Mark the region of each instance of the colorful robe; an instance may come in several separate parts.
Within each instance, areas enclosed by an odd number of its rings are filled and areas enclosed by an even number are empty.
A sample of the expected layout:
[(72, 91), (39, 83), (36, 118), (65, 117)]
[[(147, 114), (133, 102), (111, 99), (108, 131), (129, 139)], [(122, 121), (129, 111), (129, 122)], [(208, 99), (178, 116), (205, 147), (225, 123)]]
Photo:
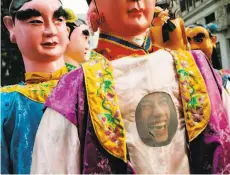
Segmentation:
[[(129, 88), (123, 88), (125, 93), (118, 89), (132, 83), (136, 86), (142, 86), (138, 73), (136, 78), (126, 79), (119, 80), (119, 75), (132, 75), (132, 68), (139, 67), (140, 63), (148, 67), (147, 71), (153, 73), (146, 63), (154, 64), (154, 55), (152, 61), (148, 53), (148, 49), (144, 49), (134, 44), (114, 36), (109, 36), (101, 33), (98, 47), (95, 52), (91, 52), (91, 60), (79, 69), (62, 78), (58, 85), (46, 103), (47, 109), (41, 122), (36, 138), (31, 173), (38, 173), (128, 173), (143, 172), (152, 173), (149, 171), (145, 171), (144, 165), (148, 163), (149, 157), (157, 157), (157, 154), (147, 154), (146, 160), (139, 161), (140, 168), (134, 161), (138, 159), (130, 146), (127, 147), (126, 143), (130, 144), (130, 137), (134, 134), (133, 130), (129, 130), (129, 123), (124, 115), (129, 115), (129, 105), (117, 105), (120, 104), (130, 104), (135, 107), (135, 104), (131, 103), (137, 99), (135, 94), (128, 99), (124, 97), (133, 90)], [(166, 73), (172, 78), (173, 84), (178, 86), (176, 92), (180, 87), (180, 92), (178, 98), (178, 103), (182, 104), (184, 120), (186, 125), (186, 131), (184, 141), (184, 148), (189, 155), (184, 154), (186, 170), (188, 164), (190, 173), (217, 173), (228, 172), (229, 155), (229, 130), (227, 121), (226, 112), (222, 105), (221, 96), (221, 91), (218, 93), (213, 93), (213, 88), (218, 88), (220, 82), (216, 83), (215, 79), (222, 81), (214, 75), (207, 77), (205, 73), (200, 72), (191, 54), (187, 52), (171, 52), (172, 56), (168, 52), (162, 51), (163, 55), (162, 59), (167, 58), (170, 62), (170, 70), (175, 70), (172, 75)], [(147, 80), (150, 76), (145, 75), (146, 81), (150, 83), (143, 83), (142, 89), (150, 88), (145, 93), (152, 91), (151, 86), (151, 81)], [(118, 58), (126, 60), (121, 67), (112, 62), (114, 66), (107, 60), (114, 60)], [(211, 71), (207, 64), (203, 63), (200, 68), (206, 68)], [(196, 59), (207, 59), (200, 53)], [(131, 58), (120, 58), (125, 56), (131, 56)], [(179, 77), (177, 81), (174, 81), (175, 77)], [(102, 54), (108, 59), (106, 59), (98, 53)], [(177, 170), (165, 172), (178, 172)], [(173, 159), (169, 164), (174, 164)], [(199, 53), (193, 53), (194, 57)], [(113, 68), (117, 73), (113, 74)], [(144, 71), (144, 69), (140, 69), (140, 73)], [(158, 69), (163, 68), (161, 64)], [(140, 55), (144, 56), (138, 59)], [(157, 57), (159, 62), (162, 61)], [(119, 63), (119, 59), (115, 61)], [(115, 83), (113, 76), (115, 75)], [(224, 134), (219, 135), (220, 132)], [(156, 74), (150, 74), (156, 76)]]
[(26, 83), (21, 83), (17, 85), (7, 86), (1, 88), (1, 174), (29, 174), (31, 165), (33, 148), (36, 132), (43, 114), (44, 103), (51, 92), (56, 85), (61, 76), (68, 72), (66, 67), (64, 67), (57, 71), (50, 74), (46, 73), (34, 72), (25, 74)]

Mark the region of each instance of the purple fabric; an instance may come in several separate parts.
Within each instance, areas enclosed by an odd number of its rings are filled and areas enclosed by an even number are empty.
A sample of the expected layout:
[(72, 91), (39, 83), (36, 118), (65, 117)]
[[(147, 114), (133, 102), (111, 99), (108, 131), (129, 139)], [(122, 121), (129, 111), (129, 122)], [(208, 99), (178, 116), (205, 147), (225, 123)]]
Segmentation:
[(91, 120), (91, 118), (88, 114), (87, 123), (87, 128), (85, 136), (84, 147), (85, 147), (84, 154), (84, 162), (82, 174), (92, 174), (90, 173), (96, 174), (134, 174), (134, 172), (129, 163), (128, 164), (123, 162), (122, 160), (118, 159), (111, 155), (107, 152), (104, 149), (100, 144), (94, 131), (94, 129)]
[(81, 68), (71, 72), (64, 76), (59, 82), (57, 86), (52, 93), (48, 99), (45, 105), (53, 109), (61, 114), (74, 124), (78, 128), (79, 137), (81, 148), (81, 156), (80, 154), (81, 162), (81, 172), (84, 174), (133, 174), (134, 172), (129, 163), (126, 163), (119, 159), (109, 154), (100, 144), (94, 131), (89, 111), (87, 104), (87, 99), (85, 90), (83, 69)]
[[(81, 85), (83, 81), (84, 77), (82, 68), (75, 70), (65, 75), (59, 80), (58, 84), (51, 94), (47, 100), (45, 104), (46, 107), (49, 107), (62, 114), (63, 115), (71, 122), (75, 125), (77, 125), (77, 122), (76, 113), (80, 116), (82, 116), (82, 113), (84, 109), (81, 105), (77, 111), (76, 112), (75, 108), (77, 101), (81, 104), (83, 102), (84, 98), (84, 92)], [(77, 97), (82, 97), (80, 98)]]
[[(104, 150), (104, 149), (100, 144), (94, 131), (94, 130), (89, 112), (84, 84), (84, 75), (83, 70), (81, 67), (80, 69), (70, 72), (62, 78), (48, 99), (45, 105), (55, 110), (64, 116), (78, 128), (81, 146), (81, 172), (85, 174), (97, 173), (97, 174), (101, 173), (105, 174), (118, 173), (122, 174), (129, 173), (135, 173), (130, 164), (122, 161), (114, 157)], [(204, 132), (201, 133), (199, 137), (192, 141), (189, 148), (190, 160), (190, 168), (193, 173), (228, 173), (230, 170), (229, 164), (230, 154), (230, 133), (227, 124), (227, 115), (223, 108), (221, 97), (221, 77), (215, 71), (216, 82), (213, 76), (205, 56), (202, 52), (196, 51), (192, 51), (192, 53), (206, 84), (211, 103), (211, 115), (210, 122)], [(220, 87), (220, 91), (218, 90), (218, 86)]]
[[(203, 52), (196, 50), (191, 52), (202, 75), (206, 84), (210, 100), (211, 108), (211, 112), (210, 121), (207, 127), (203, 133), (202, 136), (204, 140), (205, 147), (204, 148), (203, 154), (207, 154), (200, 159), (203, 160), (202, 164), (205, 165), (202, 167), (208, 171), (209, 168), (212, 174), (221, 173), (230, 173), (230, 131), (228, 123), (228, 118), (227, 113), (223, 106), (221, 94), (222, 88), (222, 81), (221, 77), (212, 67), (207, 60), (207, 59)], [(209, 158), (214, 160), (206, 160)]]

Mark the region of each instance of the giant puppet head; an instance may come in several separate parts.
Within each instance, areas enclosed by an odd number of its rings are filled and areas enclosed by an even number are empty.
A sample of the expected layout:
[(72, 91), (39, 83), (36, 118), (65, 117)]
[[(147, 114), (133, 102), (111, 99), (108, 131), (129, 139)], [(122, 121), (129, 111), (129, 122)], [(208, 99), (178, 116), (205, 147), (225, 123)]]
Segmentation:
[(31, 62), (48, 62), (56, 60), (60, 58), (63, 54), (67, 46), (68, 42), (68, 31), (66, 26), (65, 19), (68, 18), (68, 15), (62, 7), (61, 1), (57, 0), (12, 0), (9, 8), (10, 16), (4, 16), (4, 23), (9, 31), (10, 35), (11, 42), (16, 43), (20, 50), (24, 60), (24, 63), (27, 59)]
[(80, 19), (77, 19), (76, 15), (74, 13), (71, 9), (64, 9), (70, 14), (72, 14), (73, 18), (72, 20), (67, 20), (67, 26), (68, 26), (70, 30), (70, 34), (69, 37), (70, 41), (65, 52), (65, 55), (69, 58), (73, 59), (74, 61), (78, 63), (82, 63), (86, 61), (86, 57), (88, 53), (89, 49), (89, 31), (88, 27), (84, 21)]
[(188, 41), (192, 50), (201, 50), (206, 54), (210, 61), (211, 62), (218, 58), (214, 58), (216, 45), (216, 41), (217, 39), (214, 33), (217, 32), (217, 26), (214, 24), (210, 24), (206, 26), (202, 25), (192, 25), (186, 28), (186, 33)]
[[(90, 15), (92, 16), (89, 18), (95, 18), (95, 13), (98, 15), (103, 15), (103, 21), (100, 25), (99, 27), (101, 32), (112, 34), (124, 37), (127, 37), (136, 36), (144, 33), (151, 23), (154, 11), (155, 0), (100, 0), (93, 0), (92, 2), (88, 0), (88, 4), (90, 4), (90, 10), (92, 6), (95, 6), (96, 10), (92, 10)], [(92, 21), (92, 19), (89, 20)]]

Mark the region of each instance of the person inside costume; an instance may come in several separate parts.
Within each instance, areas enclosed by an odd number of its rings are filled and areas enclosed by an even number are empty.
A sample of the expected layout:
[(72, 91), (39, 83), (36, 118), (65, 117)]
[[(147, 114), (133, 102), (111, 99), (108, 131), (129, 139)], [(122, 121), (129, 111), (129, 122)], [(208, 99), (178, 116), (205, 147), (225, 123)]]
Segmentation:
[(68, 15), (62, 7), (60, 0), (12, 0), (9, 8), (10, 16), (6, 16), (3, 18), (5, 26), (6, 26), (10, 34), (11, 42), (16, 43), (22, 55), (26, 71), (25, 76), (25, 81), (16, 85), (6, 86), (1, 88), (1, 172), (3, 174), (26, 174), (30, 173), (32, 158), (32, 154), (36, 132), (43, 114), (44, 103), (52, 90), (56, 85), (60, 77), (69, 71), (65, 65), (63, 55), (68, 43), (68, 37), (69, 33), (67, 29), (65, 20)]
[[(165, 7), (167, 9), (162, 9), (161, 7), (157, 6), (156, 8), (155, 6), (154, 17), (152, 22), (152, 26), (150, 28), (150, 34), (152, 41), (154, 45), (160, 48), (166, 48), (174, 50), (188, 50), (188, 42), (186, 36), (184, 24), (183, 19), (179, 17), (175, 18), (169, 15), (169, 10)], [(162, 35), (159, 34), (161, 33)]]
[(171, 98), (168, 94), (160, 92), (156, 92), (147, 95), (141, 100), (137, 107), (135, 115), (136, 119), (136, 122), (138, 133), (143, 142), (147, 145), (152, 146), (157, 146), (161, 145), (162, 146), (167, 145), (171, 141), (175, 134), (177, 129), (177, 123), (178, 123), (176, 115), (176, 109)]
[(80, 66), (78, 65), (82, 63), (83, 63), (87, 60), (86, 56), (87, 57), (89, 50), (89, 31), (88, 27), (84, 21), (80, 19), (77, 19), (76, 15), (74, 13), (71, 9), (64, 9), (72, 16), (71, 20), (68, 20), (67, 23), (66, 23), (70, 30), (70, 32), (69, 36), (70, 42), (68, 45), (64, 55), (65, 55), (65, 62), (68, 68), (69, 67), (70, 69), (74, 69)]
[[(205, 55), (200, 51), (181, 51), (153, 50), (151, 41), (148, 34), (142, 42), (136, 42), (135, 38), (145, 33), (152, 21), (155, 1), (151, 0), (94, 0), (89, 2), (89, 18), (94, 29), (100, 28), (100, 36), (97, 49), (91, 51), (90, 59), (78, 69), (71, 72), (62, 78), (53, 92), (46, 102), (46, 109), (36, 135), (32, 164), (31, 173), (48, 173), (117, 174), (135, 173), (150, 174), (165, 174), (170, 173), (175, 174), (180, 173), (184, 174), (195, 173), (228, 173), (230, 144), (229, 139), (229, 130), (226, 110), (224, 108), (221, 95), (222, 91), (221, 78), (219, 74), (212, 74), (212, 69), (206, 61)], [(140, 111), (150, 120), (142, 124), (150, 131), (145, 133), (147, 138), (151, 136), (166, 143), (149, 145), (142, 141), (138, 128), (137, 118), (138, 106), (143, 101), (150, 102), (148, 107)], [(166, 133), (169, 117), (174, 119), (172, 129), (176, 133), (170, 136)], [(154, 93), (166, 94), (168, 104), (161, 96), (159, 102)], [(169, 106), (173, 107), (169, 113)]]

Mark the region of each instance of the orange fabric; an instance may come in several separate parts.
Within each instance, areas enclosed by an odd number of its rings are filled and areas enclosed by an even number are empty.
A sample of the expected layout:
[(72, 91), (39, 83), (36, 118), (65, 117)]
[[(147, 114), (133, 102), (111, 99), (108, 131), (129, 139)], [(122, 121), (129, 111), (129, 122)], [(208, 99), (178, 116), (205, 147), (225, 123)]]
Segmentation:
[(173, 20), (170, 21), (175, 25), (176, 25), (176, 29), (173, 31), (169, 33), (170, 38), (169, 41), (165, 42), (165, 43), (163, 42), (162, 33), (162, 25), (158, 25), (152, 26), (150, 30), (150, 34), (153, 45), (165, 49), (165, 48), (173, 50), (188, 50), (187, 44), (188, 46), (188, 44), (185, 31), (184, 23), (182, 19), (181, 18), (177, 18)]

